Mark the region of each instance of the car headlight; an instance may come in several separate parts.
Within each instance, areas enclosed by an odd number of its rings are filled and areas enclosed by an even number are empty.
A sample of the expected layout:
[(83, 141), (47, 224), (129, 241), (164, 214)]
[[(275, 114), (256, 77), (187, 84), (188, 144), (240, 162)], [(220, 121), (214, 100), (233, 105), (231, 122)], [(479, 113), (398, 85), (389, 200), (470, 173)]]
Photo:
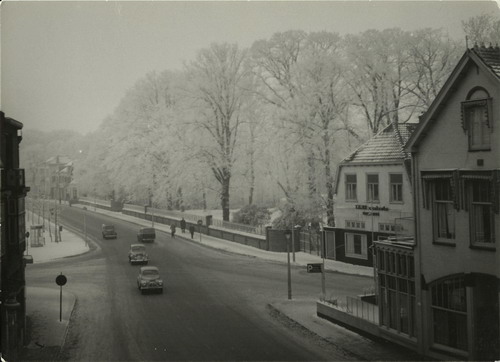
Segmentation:
[(145, 286), (146, 284), (147, 286), (147, 282), (145, 281), (141, 281), (141, 285)]
[(162, 280), (158, 280), (158, 284), (161, 285), (163, 284), (163, 281)]

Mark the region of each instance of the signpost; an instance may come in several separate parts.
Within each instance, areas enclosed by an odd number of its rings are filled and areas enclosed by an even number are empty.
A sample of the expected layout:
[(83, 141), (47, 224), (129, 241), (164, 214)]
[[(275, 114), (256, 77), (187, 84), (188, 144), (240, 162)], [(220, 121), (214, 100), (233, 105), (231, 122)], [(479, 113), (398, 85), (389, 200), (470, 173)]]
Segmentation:
[(292, 299), (291, 280), (291, 274), (290, 255), (290, 250), (289, 243), (291, 235), (293, 235), (291, 231), (288, 229), (283, 233), (285, 233), (286, 241), (287, 257), (288, 271), (288, 299), (290, 300)]
[(62, 286), (64, 286), (66, 284), (67, 280), (66, 276), (63, 275), (62, 272), (56, 278), (56, 284), (60, 286), (60, 323), (62, 320)]

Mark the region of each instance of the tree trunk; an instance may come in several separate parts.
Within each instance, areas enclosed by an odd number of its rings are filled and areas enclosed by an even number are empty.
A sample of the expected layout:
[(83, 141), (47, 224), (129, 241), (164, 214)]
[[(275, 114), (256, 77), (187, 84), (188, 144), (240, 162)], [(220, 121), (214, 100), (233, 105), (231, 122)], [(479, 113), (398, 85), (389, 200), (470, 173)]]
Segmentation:
[(331, 169), (331, 165), (329, 143), (329, 137), (326, 132), (323, 140), (325, 147), (324, 157), (324, 161), (326, 184), (327, 199), (326, 203), (327, 217), (327, 222), (328, 226), (335, 226), (334, 203), (334, 188), (333, 177)]
[(255, 178), (254, 159), (254, 154), (253, 149), (250, 155), (250, 187), (248, 203), (250, 205), (254, 204), (253, 203), (254, 192), (255, 186)]
[(173, 200), (172, 195), (169, 191), (167, 194), (167, 210), (172, 210), (173, 208)]
[(307, 158), (308, 174), (308, 191), (309, 195), (311, 198), (315, 196), (317, 190), (316, 183), (315, 166), (314, 159), (314, 155), (310, 152)]
[(229, 203), (229, 195), (230, 177), (228, 173), (224, 172), (225, 176), (221, 181), (222, 190), (221, 195), (221, 204), (223, 215), (223, 221), (229, 221), (230, 216)]

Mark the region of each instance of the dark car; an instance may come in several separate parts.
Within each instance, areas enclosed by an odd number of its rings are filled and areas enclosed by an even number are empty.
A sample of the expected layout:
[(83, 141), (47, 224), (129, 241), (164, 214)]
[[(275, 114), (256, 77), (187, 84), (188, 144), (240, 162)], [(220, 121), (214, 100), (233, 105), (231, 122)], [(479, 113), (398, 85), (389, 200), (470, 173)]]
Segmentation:
[(137, 286), (139, 290), (140, 290), (142, 294), (146, 291), (156, 291), (163, 294), (163, 281), (160, 276), (158, 268), (154, 266), (145, 266), (140, 268), (140, 272), (137, 278)]
[(132, 244), (129, 251), (128, 258), (130, 263), (133, 264), (137, 263), (148, 264), (149, 259), (148, 258), (148, 254), (147, 254), (145, 245), (141, 244)]
[(114, 226), (113, 225), (109, 225), (103, 224), (102, 227), (102, 235), (103, 239), (114, 238), (116, 239), (117, 238), (117, 234)]
[(154, 242), (155, 240), (156, 235), (155, 233), (155, 229), (150, 227), (144, 227), (139, 230), (139, 231), (137, 235), (137, 241), (140, 243), (150, 242)]

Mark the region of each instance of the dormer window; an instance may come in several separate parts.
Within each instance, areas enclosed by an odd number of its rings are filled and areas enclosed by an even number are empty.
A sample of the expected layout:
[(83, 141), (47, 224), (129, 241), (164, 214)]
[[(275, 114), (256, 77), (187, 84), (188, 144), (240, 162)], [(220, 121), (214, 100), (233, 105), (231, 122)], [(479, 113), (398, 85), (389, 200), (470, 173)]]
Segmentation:
[(482, 88), (474, 88), (469, 94), (466, 101), (462, 102), (462, 126), (468, 135), (469, 147), (469, 151), (486, 151), (491, 149), (491, 135), (493, 127), (492, 120), (492, 100), (487, 91)]

